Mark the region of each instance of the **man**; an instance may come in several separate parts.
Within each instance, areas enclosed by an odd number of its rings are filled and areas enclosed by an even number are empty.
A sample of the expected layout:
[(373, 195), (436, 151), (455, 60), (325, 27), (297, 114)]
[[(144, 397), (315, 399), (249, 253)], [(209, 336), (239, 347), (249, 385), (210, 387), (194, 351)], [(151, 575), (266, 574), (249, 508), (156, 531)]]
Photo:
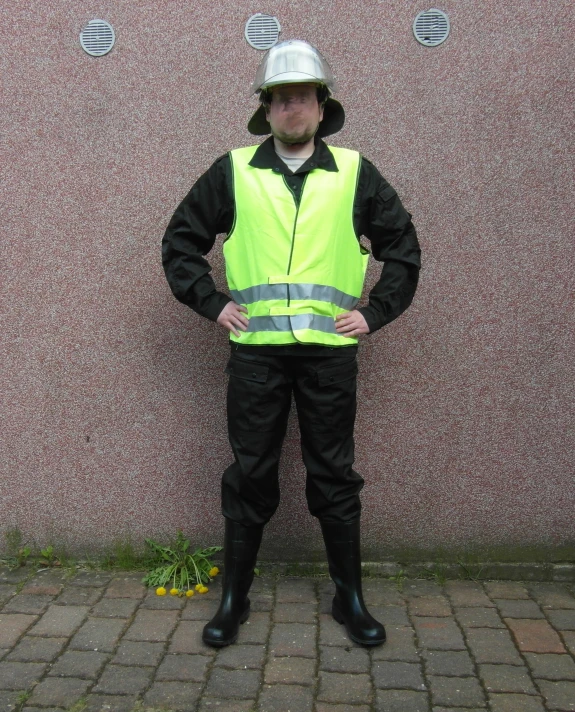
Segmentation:
[[(247, 126), (252, 135), (273, 135), (260, 145), (234, 150), (221, 158), (199, 179), (173, 215), (163, 240), (163, 265), (176, 298), (229, 331), (232, 351), (228, 367), (228, 432), (235, 460), (222, 475), (222, 511), (226, 520), (222, 601), (214, 618), (204, 627), (203, 640), (216, 648), (233, 643), (250, 610), (248, 594), (264, 527), (279, 504), (278, 464), (293, 392), (300, 424), (302, 455), (307, 471), (306, 496), (310, 512), (319, 519), (326, 548), (330, 574), (337, 587), (331, 612), (337, 621), (344, 624), (353, 642), (373, 646), (385, 642), (385, 628), (368, 613), (362, 597), (359, 530), (361, 477), (353, 470), (357, 337), (373, 332), (397, 317), (410, 305), (418, 282), (419, 248), (411, 219), (393, 189), (370, 163), (356, 152), (327, 146), (321, 138), (339, 131), (344, 123), (344, 109), (331, 95), (335, 82), (327, 62), (315, 48), (299, 40), (276, 44), (261, 61), (253, 88), (262, 102)], [(230, 296), (216, 290), (205, 255), (212, 249), (218, 233), (228, 233), (223, 248)], [(358, 240), (363, 234), (370, 240), (373, 256), (384, 263), (381, 277), (369, 294), (369, 304), (359, 308), (368, 253)]]

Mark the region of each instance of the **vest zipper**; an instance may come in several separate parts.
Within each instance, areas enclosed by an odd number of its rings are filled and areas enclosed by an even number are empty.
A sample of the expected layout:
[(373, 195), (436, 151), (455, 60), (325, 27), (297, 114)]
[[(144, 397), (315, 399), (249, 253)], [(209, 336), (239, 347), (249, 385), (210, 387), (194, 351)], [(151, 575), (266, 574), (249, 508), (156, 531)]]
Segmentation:
[[(300, 201), (298, 202), (296, 195), (287, 182), (285, 175), (282, 175), (283, 181), (293, 197), (296, 208), (296, 213), (294, 219), (292, 234), (292, 238), (287, 270), (286, 274), (289, 275), (290, 273), (295, 241), (295, 235), (301, 199), (307, 178), (309, 174), (306, 174), (303, 181), (300, 196)], [(290, 306), (289, 285), (288, 286), (288, 295), (287, 306)]]

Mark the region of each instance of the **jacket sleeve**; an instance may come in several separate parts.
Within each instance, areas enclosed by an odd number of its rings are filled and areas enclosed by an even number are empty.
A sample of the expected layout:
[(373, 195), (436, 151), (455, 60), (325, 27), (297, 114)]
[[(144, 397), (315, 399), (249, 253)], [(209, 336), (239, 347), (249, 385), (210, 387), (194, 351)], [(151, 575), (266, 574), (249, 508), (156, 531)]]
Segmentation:
[(215, 322), (226, 304), (232, 299), (217, 289), (210, 274), (211, 268), (205, 257), (213, 247), (217, 234), (229, 232), (233, 221), (233, 201), (229, 187), (230, 158), (226, 155), (216, 161), (205, 174), (201, 176), (177, 208), (170, 221), (162, 241), (162, 262), (168, 283), (175, 297), (201, 315)]
[(420, 249), (415, 229), (411, 221), (411, 214), (406, 211), (393, 187), (384, 179), (376, 168), (367, 159), (363, 158), (359, 178), (355, 213), (356, 231), (358, 235), (364, 235), (370, 240), (372, 253), (375, 259), (384, 263), (380, 277), (370, 292), (368, 306), (358, 308), (365, 318), (371, 333), (394, 320), (408, 308), (411, 303), (417, 287), (420, 265)]

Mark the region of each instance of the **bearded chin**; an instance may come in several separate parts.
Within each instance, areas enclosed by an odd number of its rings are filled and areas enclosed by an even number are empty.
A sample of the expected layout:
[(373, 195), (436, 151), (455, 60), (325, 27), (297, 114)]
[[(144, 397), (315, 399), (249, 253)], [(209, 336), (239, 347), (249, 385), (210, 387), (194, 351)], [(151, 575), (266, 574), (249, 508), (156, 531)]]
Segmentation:
[(296, 137), (283, 134), (277, 133), (272, 130), (272, 135), (286, 145), (290, 145), (294, 146), (301, 145), (308, 143), (315, 135), (319, 127), (319, 122), (314, 130), (305, 133)]

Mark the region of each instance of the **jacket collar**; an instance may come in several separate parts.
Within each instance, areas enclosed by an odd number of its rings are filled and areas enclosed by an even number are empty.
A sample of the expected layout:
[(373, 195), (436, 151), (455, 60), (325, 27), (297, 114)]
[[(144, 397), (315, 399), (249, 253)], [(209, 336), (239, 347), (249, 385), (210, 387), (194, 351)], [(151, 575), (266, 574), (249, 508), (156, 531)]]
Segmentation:
[[(269, 136), (258, 148), (249, 163), (250, 166), (263, 169), (271, 169), (275, 172), (279, 172), (285, 175), (292, 175), (291, 171), (276, 153), (273, 141), (273, 136)], [(297, 174), (308, 172), (316, 168), (320, 168), (327, 171), (338, 172), (338, 168), (334, 157), (326, 143), (320, 138), (316, 137), (314, 152), (310, 158), (306, 160), (296, 172)]]

